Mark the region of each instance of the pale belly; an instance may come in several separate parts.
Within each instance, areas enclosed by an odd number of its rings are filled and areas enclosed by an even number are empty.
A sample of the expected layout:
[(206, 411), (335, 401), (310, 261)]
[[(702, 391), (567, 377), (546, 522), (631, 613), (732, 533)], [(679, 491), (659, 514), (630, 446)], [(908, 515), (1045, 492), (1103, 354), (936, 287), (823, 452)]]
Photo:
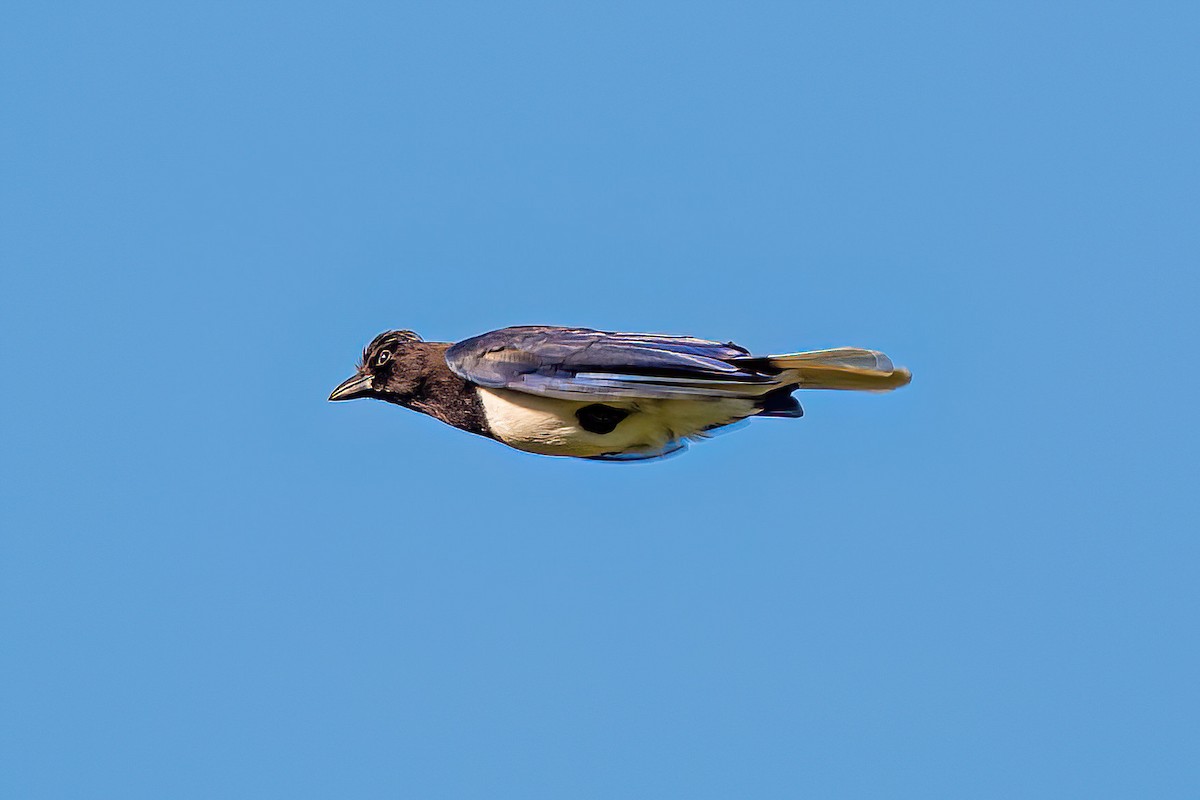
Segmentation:
[(604, 403), (631, 412), (609, 433), (597, 433), (585, 430), (575, 415), (577, 410), (596, 401), (574, 402), (503, 389), (477, 388), (489, 427), (497, 439), (515, 448), (538, 454), (583, 457), (622, 453), (654, 452), (666, 448), (671, 442), (699, 434), (711, 428), (735, 422), (755, 413), (755, 400), (738, 398), (702, 398), (682, 400), (641, 399), (634, 401)]

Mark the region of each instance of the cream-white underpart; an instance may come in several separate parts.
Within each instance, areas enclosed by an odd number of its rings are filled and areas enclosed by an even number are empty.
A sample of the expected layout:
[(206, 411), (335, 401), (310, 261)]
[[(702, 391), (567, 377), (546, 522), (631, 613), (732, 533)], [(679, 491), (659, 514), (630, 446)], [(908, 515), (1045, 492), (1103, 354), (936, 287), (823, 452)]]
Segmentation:
[(709, 428), (734, 422), (755, 414), (755, 399), (748, 398), (642, 399), (623, 401), (605, 401), (604, 405), (630, 410), (630, 415), (607, 434), (592, 433), (583, 429), (575, 415), (576, 410), (597, 401), (576, 402), (504, 389), (490, 389), (479, 387), (478, 391), (489, 427), (496, 438), (515, 448), (539, 454), (584, 457), (615, 453), (654, 452), (675, 440), (699, 434)]

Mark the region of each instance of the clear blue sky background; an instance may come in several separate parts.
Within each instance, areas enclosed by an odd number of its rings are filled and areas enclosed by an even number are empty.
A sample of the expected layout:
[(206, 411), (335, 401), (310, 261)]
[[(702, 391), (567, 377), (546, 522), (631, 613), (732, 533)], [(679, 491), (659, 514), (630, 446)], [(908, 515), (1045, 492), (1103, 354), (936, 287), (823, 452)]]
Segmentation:
[[(0, 796), (11, 798), (1195, 797), (1200, 790), (1200, 682), (1195, 419), (1200, 200), (1200, 13), (1194, 4), (675, 4), (121, 3), (7, 3), (0, 19), (3, 469)], [(325, 402), (374, 333), (395, 326), (447, 341), (522, 322), (691, 333), (771, 351), (849, 344), (882, 348), (915, 371), (913, 386), (889, 396), (807, 395), (802, 421), (762, 421), (657, 465), (607, 465), (527, 456), (386, 404)]]

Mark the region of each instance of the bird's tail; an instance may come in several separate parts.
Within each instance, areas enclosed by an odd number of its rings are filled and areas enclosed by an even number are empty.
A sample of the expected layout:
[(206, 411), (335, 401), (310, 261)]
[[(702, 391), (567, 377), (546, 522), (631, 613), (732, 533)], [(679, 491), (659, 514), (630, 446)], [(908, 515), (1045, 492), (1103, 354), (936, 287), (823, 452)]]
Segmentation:
[(797, 374), (800, 389), (826, 389), (872, 391), (889, 391), (908, 384), (911, 379), (911, 373), (903, 367), (896, 367), (883, 352), (857, 348), (844, 347), (831, 349), (788, 354), (767, 356), (765, 360), (772, 367)]

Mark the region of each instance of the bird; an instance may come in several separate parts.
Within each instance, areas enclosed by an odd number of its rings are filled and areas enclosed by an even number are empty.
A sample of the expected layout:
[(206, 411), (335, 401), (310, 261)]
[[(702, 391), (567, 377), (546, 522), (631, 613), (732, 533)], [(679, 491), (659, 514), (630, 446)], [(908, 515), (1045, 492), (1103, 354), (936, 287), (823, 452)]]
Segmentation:
[(645, 461), (678, 454), (692, 442), (749, 418), (799, 418), (804, 412), (792, 392), (811, 388), (887, 392), (910, 383), (911, 374), (880, 351), (851, 347), (759, 356), (736, 344), (683, 336), (550, 326), (515, 326), (492, 331), (454, 343), (426, 341), (411, 330), (390, 330), (376, 336), (365, 348), (354, 375), (333, 389), (329, 401), (374, 398), (421, 412), (450, 425), (532, 454), (610, 461)]

